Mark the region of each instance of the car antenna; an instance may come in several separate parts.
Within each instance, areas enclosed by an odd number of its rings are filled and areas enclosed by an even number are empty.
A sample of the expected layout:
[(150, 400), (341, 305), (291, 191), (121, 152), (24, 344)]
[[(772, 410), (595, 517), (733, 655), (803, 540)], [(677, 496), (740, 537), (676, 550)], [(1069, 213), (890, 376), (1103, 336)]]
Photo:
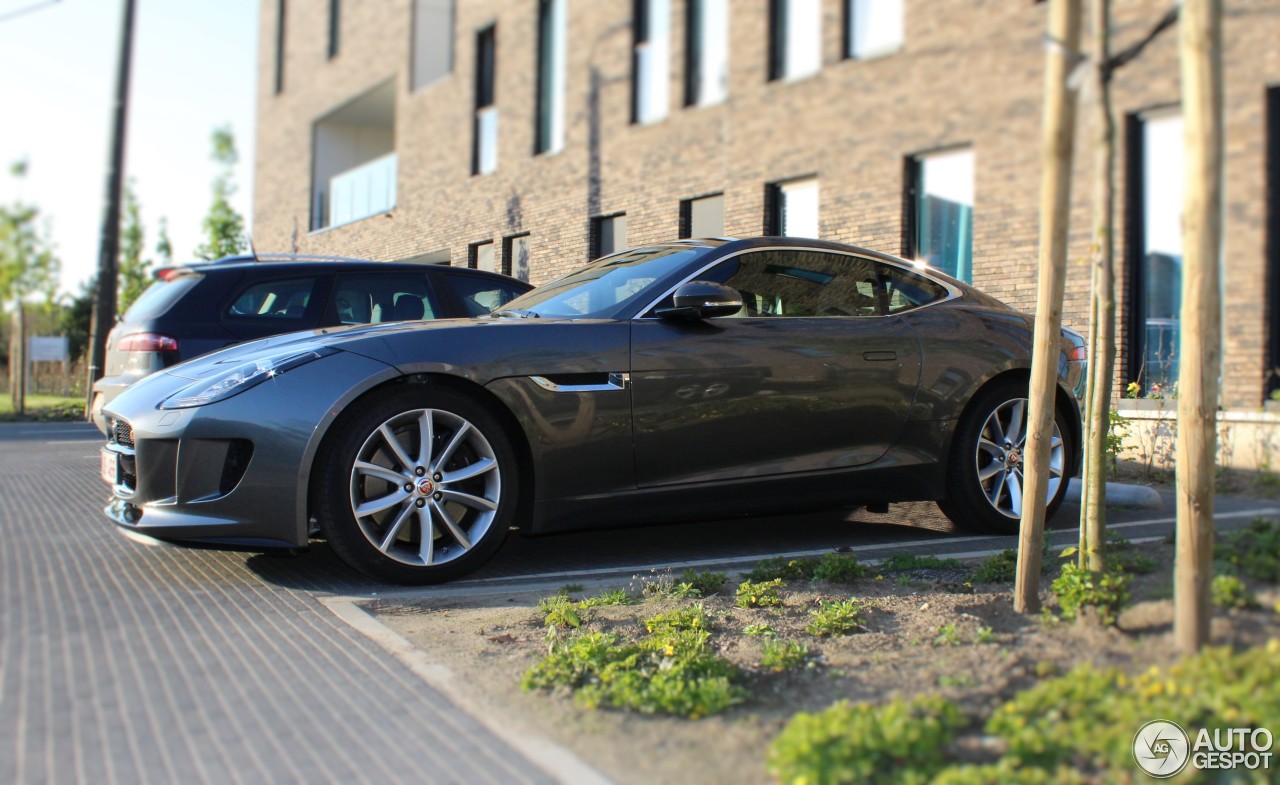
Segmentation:
[(257, 263), (260, 261), (257, 254), (255, 245), (251, 237), (249, 237), (248, 240), (250, 246), (250, 250), (253, 257), (254, 262)]

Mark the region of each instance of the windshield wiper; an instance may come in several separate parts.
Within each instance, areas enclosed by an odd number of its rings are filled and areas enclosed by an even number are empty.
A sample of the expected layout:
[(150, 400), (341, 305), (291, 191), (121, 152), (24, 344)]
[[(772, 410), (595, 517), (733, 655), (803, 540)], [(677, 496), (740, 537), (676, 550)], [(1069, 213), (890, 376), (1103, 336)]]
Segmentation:
[(496, 317), (521, 318), (540, 318), (540, 314), (530, 309), (525, 309), (521, 310), (515, 309), (509, 310), (500, 310), (492, 313), (491, 316)]

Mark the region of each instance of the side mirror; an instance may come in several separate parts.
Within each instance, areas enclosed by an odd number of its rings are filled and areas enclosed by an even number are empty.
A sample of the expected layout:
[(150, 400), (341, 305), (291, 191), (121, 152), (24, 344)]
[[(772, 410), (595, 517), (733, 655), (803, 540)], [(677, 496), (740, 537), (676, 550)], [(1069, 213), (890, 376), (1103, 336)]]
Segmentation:
[(737, 313), (743, 306), (743, 298), (739, 292), (723, 284), (706, 281), (691, 281), (680, 286), (675, 292), (673, 298), (673, 307), (658, 309), (655, 315), (665, 319), (704, 319), (727, 316)]

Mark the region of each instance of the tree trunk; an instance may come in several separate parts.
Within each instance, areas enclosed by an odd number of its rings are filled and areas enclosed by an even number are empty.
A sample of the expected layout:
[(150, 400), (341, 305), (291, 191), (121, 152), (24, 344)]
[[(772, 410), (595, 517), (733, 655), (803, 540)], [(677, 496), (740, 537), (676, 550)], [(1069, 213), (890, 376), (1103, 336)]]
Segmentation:
[(1106, 450), (1116, 349), (1115, 342), (1114, 202), (1115, 196), (1114, 162), (1115, 146), (1115, 126), (1110, 94), (1110, 0), (1092, 0), (1092, 34), (1094, 45), (1095, 100), (1094, 104), (1093, 205), (1094, 238), (1092, 252), (1092, 296), (1090, 334), (1091, 349), (1086, 411), (1087, 416), (1084, 461), (1079, 557), (1080, 565), (1094, 571), (1103, 571), (1105, 562), (1106, 489)]
[(11, 324), (12, 328), (9, 359), (10, 365), (10, 391), (14, 414), (20, 416), (25, 414), (25, 399), (27, 372), (26, 325), (24, 305), (20, 297), (16, 302)]
[(1176, 476), (1177, 480), (1177, 536), (1175, 582), (1175, 643), (1182, 652), (1195, 652), (1208, 641), (1212, 566), (1217, 401), (1221, 354), (1220, 250), (1221, 242), (1223, 123), (1221, 40), (1221, 0), (1186, 0), (1182, 8), (1179, 29), (1184, 122), (1186, 179), (1183, 212), (1184, 256), (1183, 260)]
[(1057, 372), (1061, 343), (1061, 317), (1065, 280), (1076, 92), (1066, 81), (1080, 56), (1081, 0), (1050, 0), (1049, 45), (1046, 60), (1044, 125), (1042, 143), (1043, 177), (1041, 195), (1041, 221), (1038, 286), (1026, 440), (1024, 454), (1023, 500), (1014, 605), (1016, 612), (1031, 613), (1039, 610), (1039, 585), (1048, 475), (1048, 460), (1053, 427)]

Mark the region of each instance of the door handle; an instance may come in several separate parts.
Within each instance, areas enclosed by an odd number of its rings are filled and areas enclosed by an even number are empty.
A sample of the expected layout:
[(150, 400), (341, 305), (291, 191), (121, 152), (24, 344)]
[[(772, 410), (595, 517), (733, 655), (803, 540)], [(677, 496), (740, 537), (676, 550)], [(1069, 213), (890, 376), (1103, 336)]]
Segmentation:
[(863, 353), (864, 360), (871, 361), (889, 361), (896, 360), (896, 351), (867, 351)]

